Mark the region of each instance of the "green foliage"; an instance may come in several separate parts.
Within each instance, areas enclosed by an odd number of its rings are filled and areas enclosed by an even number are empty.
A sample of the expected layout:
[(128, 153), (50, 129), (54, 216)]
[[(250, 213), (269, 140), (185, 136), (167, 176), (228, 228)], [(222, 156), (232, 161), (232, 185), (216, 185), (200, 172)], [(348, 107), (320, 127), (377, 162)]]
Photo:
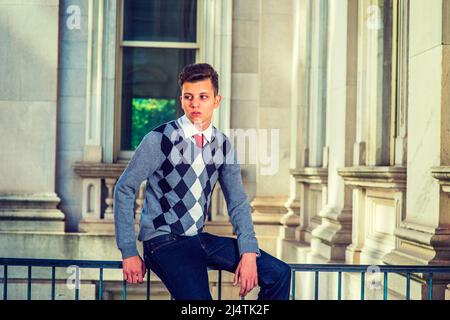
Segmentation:
[(132, 118), (131, 141), (131, 146), (132, 150), (135, 150), (144, 136), (160, 124), (176, 119), (176, 99), (154, 99), (150, 98), (148, 99), (132, 98)]

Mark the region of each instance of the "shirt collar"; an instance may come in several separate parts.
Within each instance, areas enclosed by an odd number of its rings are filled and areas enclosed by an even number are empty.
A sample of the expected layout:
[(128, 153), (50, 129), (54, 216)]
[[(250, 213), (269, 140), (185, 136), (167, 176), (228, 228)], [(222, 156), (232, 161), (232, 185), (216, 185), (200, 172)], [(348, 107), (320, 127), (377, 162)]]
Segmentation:
[(210, 124), (205, 130), (201, 131), (198, 130), (194, 125), (187, 117), (188, 116), (184, 115), (178, 119), (178, 123), (179, 123), (186, 137), (192, 137), (196, 134), (204, 134), (205, 138), (208, 142), (211, 142), (212, 132), (212, 121)]

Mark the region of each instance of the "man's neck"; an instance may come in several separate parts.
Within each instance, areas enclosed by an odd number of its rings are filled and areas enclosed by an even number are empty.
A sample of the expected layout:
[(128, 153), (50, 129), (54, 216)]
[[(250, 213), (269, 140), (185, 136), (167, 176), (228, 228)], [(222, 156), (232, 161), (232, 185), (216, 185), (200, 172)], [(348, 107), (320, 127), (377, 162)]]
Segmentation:
[(212, 121), (198, 122), (193, 122), (187, 117), (186, 117), (196, 128), (199, 131), (203, 131), (207, 129), (210, 126), (211, 122)]

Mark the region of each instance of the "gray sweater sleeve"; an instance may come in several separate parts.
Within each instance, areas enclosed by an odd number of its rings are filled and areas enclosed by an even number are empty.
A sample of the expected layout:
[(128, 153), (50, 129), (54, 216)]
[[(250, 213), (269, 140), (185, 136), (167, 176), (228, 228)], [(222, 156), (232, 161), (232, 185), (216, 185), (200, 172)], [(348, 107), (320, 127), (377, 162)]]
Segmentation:
[(221, 187), (227, 204), (227, 208), (231, 223), (233, 226), (237, 236), (238, 246), (240, 255), (247, 252), (255, 252), (259, 258), (260, 252), (257, 240), (255, 234), (251, 214), (251, 207), (248, 201), (243, 185), (241, 175), (241, 169), (237, 159), (237, 153), (235, 149), (233, 149), (232, 156), (233, 161), (226, 161), (219, 175), (219, 182)]
[(114, 202), (115, 236), (117, 245), (121, 252), (123, 259), (138, 255), (136, 243), (136, 236), (134, 226), (134, 212), (135, 196), (142, 182), (151, 174), (159, 168), (160, 164), (160, 142), (159, 133), (151, 131), (141, 141), (125, 170), (117, 181), (114, 192)]

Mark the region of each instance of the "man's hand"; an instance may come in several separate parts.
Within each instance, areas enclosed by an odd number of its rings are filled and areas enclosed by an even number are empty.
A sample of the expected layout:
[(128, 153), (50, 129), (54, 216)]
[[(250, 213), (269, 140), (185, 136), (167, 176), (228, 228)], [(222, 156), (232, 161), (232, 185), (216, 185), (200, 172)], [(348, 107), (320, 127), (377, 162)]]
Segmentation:
[(234, 281), (234, 286), (238, 285), (239, 278), (241, 283), (241, 289), (239, 294), (242, 298), (249, 293), (252, 289), (258, 285), (258, 281), (256, 259), (256, 253), (250, 252), (243, 254), (235, 272)]
[(140, 256), (134, 256), (123, 259), (123, 274), (124, 280), (125, 280), (129, 283), (142, 283), (145, 275), (146, 271), (145, 263), (143, 261)]

